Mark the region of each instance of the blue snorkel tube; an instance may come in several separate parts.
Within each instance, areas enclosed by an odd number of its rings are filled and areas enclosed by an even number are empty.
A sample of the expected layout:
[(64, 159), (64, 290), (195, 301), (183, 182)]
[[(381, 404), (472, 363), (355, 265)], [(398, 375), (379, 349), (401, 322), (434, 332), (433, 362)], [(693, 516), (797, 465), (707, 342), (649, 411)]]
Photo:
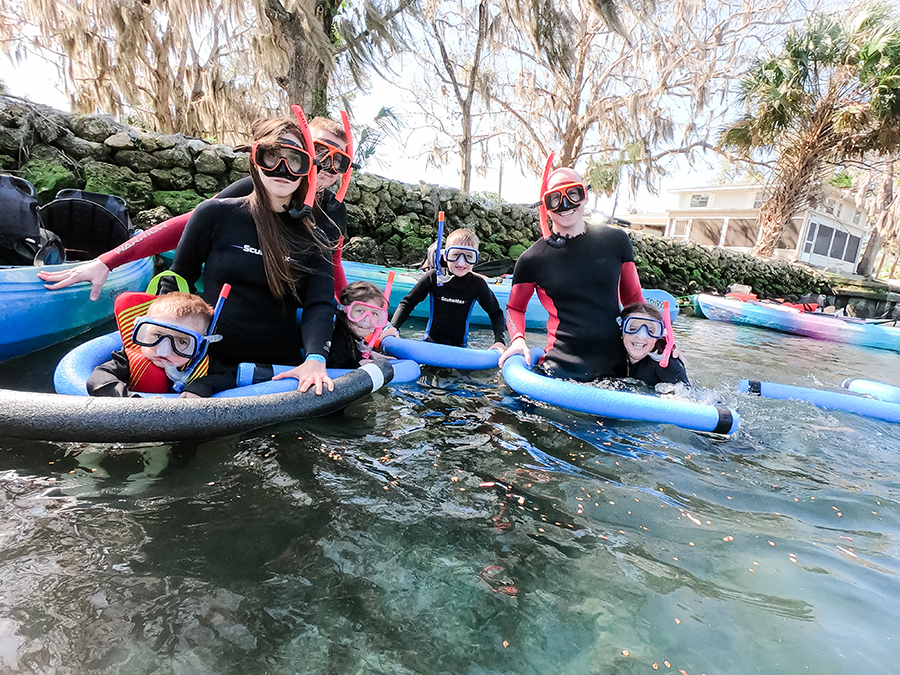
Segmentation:
[(437, 284), (439, 286), (443, 285), (441, 265), (443, 234), (444, 224), (444, 212), (439, 210), (438, 219), (438, 224), (436, 245), (435, 252), (435, 264)]
[(193, 373), (203, 360), (207, 354), (209, 343), (221, 340), (221, 336), (214, 334), (215, 329), (225, 301), (230, 293), (231, 285), (226, 283), (222, 287), (215, 306), (209, 327), (198, 348), (198, 352), (183, 370), (183, 377), (173, 383), (173, 389), (178, 392), (182, 391)]

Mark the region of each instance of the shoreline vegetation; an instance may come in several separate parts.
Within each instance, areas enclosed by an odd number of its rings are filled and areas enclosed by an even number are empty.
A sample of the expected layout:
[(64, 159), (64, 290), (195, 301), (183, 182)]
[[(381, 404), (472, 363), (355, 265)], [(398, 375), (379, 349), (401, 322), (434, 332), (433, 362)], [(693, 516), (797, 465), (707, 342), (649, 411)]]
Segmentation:
[[(61, 188), (76, 188), (122, 196), (128, 203), (135, 225), (143, 230), (190, 209), (249, 172), (248, 153), (235, 152), (232, 147), (185, 136), (149, 132), (120, 123), (107, 115), (66, 113), (14, 97), (0, 96), (0, 172), (17, 174), (35, 184), (41, 204), (50, 201)], [(384, 265), (417, 266), (436, 237), (436, 213), (443, 209), (449, 229), (465, 227), (475, 230), (491, 259), (516, 258), (539, 236), (537, 209), (527, 205), (489, 202), (452, 188), (424, 183), (406, 184), (365, 172), (355, 172), (345, 200), (348, 213), (348, 239), (344, 251), (345, 259)], [(729, 284), (748, 284), (760, 298), (796, 299), (807, 293), (831, 295), (843, 280), (799, 264), (778, 259), (766, 260), (740, 252), (629, 231), (634, 245), (639, 274), (644, 287), (660, 288), (680, 297), (702, 292), (724, 293)]]

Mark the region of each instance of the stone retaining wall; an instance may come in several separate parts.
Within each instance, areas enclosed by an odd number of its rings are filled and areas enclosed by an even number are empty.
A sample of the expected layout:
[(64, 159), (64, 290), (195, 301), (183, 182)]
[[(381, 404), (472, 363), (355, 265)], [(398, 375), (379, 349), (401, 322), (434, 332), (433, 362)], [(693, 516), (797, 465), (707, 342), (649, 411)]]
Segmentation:
[[(74, 115), (9, 97), (0, 97), (0, 171), (20, 175), (36, 185), (41, 203), (50, 201), (61, 188), (78, 188), (121, 196), (127, 200), (135, 224), (143, 229), (191, 209), (226, 186), (248, 174), (250, 157), (227, 146), (181, 135), (152, 133), (122, 124), (107, 115)], [(539, 235), (536, 210), (524, 205), (488, 203), (451, 188), (427, 184), (407, 184), (356, 171), (346, 197), (349, 240), (345, 247), (345, 258), (381, 264), (418, 264), (436, 235), (437, 211), (445, 211), (445, 234), (461, 226), (475, 230), (482, 241), (481, 250), (494, 258), (517, 258)], [(803, 266), (777, 261), (767, 262), (745, 254), (629, 232), (635, 245), (638, 269), (644, 286), (662, 288), (679, 297), (698, 292), (722, 292), (731, 283), (749, 284), (760, 297), (791, 297), (806, 293), (828, 293), (830, 289), (827, 279)]]

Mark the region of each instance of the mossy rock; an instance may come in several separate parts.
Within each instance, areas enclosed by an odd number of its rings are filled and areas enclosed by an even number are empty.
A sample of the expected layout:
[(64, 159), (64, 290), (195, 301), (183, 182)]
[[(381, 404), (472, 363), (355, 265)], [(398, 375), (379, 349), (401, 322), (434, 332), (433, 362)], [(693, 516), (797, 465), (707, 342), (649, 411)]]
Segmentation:
[(508, 257), (513, 259), (517, 259), (529, 248), (521, 244), (514, 244), (509, 248), (508, 253)]
[(417, 264), (425, 258), (430, 242), (416, 236), (412, 236), (404, 239), (402, 243), (402, 262), (405, 264)]
[(21, 176), (31, 182), (35, 187), (38, 193), (38, 200), (40, 204), (46, 204), (54, 198), (59, 190), (67, 188), (80, 188), (82, 183), (76, 175), (67, 167), (57, 163), (43, 160), (31, 160), (21, 168)]
[(177, 215), (183, 214), (194, 209), (198, 205), (206, 199), (193, 190), (181, 190), (179, 191), (153, 191), (152, 196), (156, 205), (165, 207), (171, 212)]
[(82, 165), (85, 176), (85, 187), (87, 191), (120, 196), (127, 200), (130, 211), (135, 213), (150, 208), (154, 205), (150, 186), (145, 182), (150, 177), (136, 175), (131, 169), (102, 162), (87, 160)]

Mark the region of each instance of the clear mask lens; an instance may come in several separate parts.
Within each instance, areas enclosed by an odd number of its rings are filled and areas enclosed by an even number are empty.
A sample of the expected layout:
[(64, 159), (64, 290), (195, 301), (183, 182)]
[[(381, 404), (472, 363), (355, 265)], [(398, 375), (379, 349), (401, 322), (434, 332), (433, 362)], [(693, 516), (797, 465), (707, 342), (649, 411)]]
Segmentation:
[(280, 144), (273, 146), (264, 146), (257, 143), (253, 147), (252, 157), (255, 164), (262, 169), (273, 171), (278, 169), (279, 165), (283, 165), (286, 171), (293, 176), (300, 177), (307, 175), (310, 171), (311, 165), (310, 155), (303, 149), (291, 144)]
[(574, 183), (557, 187), (544, 194), (544, 204), (548, 210), (554, 211), (567, 210), (575, 207), (586, 200), (586, 191), (584, 185), (579, 183)]
[(385, 326), (388, 320), (387, 309), (366, 303), (356, 301), (347, 306), (343, 306), (343, 310), (346, 314), (349, 320), (355, 323), (361, 322), (368, 316), (373, 327), (379, 328)]
[(142, 318), (136, 324), (132, 338), (135, 345), (150, 347), (157, 347), (157, 353), (161, 356), (167, 356), (170, 352), (182, 357), (190, 359), (196, 355), (199, 347), (201, 337), (193, 332), (150, 319)]
[(622, 324), (622, 330), (625, 335), (638, 335), (642, 332), (648, 337), (658, 339), (664, 338), (665, 332), (665, 328), (663, 322), (656, 319), (641, 317), (630, 316), (625, 318)]
[(330, 146), (317, 140), (314, 144), (319, 169), (324, 172), (336, 174), (342, 174), (347, 172), (351, 166), (352, 160), (350, 156), (342, 150)]
[(473, 265), (477, 263), (479, 256), (479, 252), (475, 249), (467, 247), (450, 247), (445, 250), (444, 255), (445, 259), (449, 262), (458, 262), (461, 258), (468, 264)]

